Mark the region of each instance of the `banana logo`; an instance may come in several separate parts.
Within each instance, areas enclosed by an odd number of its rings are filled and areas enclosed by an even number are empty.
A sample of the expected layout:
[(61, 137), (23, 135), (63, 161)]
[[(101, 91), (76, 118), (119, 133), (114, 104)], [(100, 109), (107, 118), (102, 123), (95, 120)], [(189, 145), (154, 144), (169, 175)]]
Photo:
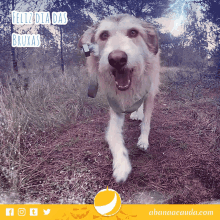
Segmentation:
[(120, 210), (121, 206), (121, 199), (119, 195), (115, 190), (109, 189), (108, 188), (100, 191), (99, 191), (94, 200), (94, 206), (97, 212), (102, 215), (105, 216), (110, 216), (114, 215)]

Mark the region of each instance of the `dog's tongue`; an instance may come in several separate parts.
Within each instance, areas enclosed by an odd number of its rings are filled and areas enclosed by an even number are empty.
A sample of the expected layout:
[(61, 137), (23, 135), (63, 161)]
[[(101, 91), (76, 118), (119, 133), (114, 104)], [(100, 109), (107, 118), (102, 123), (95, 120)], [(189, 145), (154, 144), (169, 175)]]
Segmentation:
[(114, 76), (115, 74), (115, 79), (116, 85), (119, 90), (125, 90), (129, 88), (131, 81), (129, 71), (124, 71), (125, 70), (121, 71), (115, 71)]

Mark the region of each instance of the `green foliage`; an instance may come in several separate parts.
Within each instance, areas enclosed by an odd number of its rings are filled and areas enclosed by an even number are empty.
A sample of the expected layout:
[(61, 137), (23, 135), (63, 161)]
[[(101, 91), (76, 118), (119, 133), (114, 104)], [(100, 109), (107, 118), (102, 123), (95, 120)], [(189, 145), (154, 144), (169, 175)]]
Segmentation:
[(161, 1), (159, 0), (143, 0), (135, 1), (129, 0), (125, 1), (115, 0), (106, 0), (102, 1), (100, 0), (96, 0), (89, 9), (89, 10), (95, 14), (101, 19), (105, 16), (114, 15), (112, 14), (119, 13), (127, 13), (135, 16), (141, 18), (146, 19), (160, 17), (168, 7), (170, 1), (168, 0)]
[(220, 12), (219, 14), (220, 8), (220, 4), (219, 0), (197, 0), (196, 2), (200, 4), (202, 6), (204, 15), (205, 15), (205, 18), (203, 19), (208, 19), (210, 21), (214, 23), (220, 27)]
[(182, 38), (180, 37), (175, 37), (173, 36), (169, 33), (160, 33), (160, 45), (162, 50), (161, 52), (161, 56), (162, 64), (166, 66), (178, 66), (182, 64), (182, 54), (184, 49), (182, 45)]

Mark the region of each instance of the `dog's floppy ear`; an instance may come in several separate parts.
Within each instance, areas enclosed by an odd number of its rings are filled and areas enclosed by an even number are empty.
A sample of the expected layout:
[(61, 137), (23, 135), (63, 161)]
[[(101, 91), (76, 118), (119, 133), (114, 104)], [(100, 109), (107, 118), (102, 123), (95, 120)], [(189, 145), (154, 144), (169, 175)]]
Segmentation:
[(145, 42), (147, 45), (150, 51), (156, 55), (158, 53), (159, 47), (158, 35), (156, 29), (150, 24), (146, 22), (143, 22), (142, 25), (145, 29), (146, 33), (146, 36), (144, 38)]
[[(98, 69), (97, 62), (98, 64), (97, 58), (93, 55), (87, 57), (87, 66), (90, 78), (90, 80), (88, 88), (88, 96), (92, 98), (95, 98), (98, 90), (98, 84), (97, 73)], [(95, 35), (98, 24), (96, 24), (86, 30), (79, 40), (78, 44), (78, 48), (82, 48), (86, 44), (88, 48), (88, 45), (95, 43)]]
[(87, 45), (94, 43), (95, 41), (95, 36), (96, 30), (98, 26), (98, 23), (88, 28), (80, 38), (78, 42), (78, 48), (82, 48), (83, 44), (89, 44)]

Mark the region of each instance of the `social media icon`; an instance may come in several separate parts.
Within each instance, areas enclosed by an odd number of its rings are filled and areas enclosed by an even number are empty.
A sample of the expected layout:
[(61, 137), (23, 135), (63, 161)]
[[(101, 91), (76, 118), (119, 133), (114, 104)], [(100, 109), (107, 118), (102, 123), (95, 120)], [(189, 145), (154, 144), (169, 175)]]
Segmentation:
[(30, 208), (30, 216), (38, 216), (38, 209), (36, 208)]
[(6, 208), (6, 216), (14, 216), (14, 208)]
[(24, 208), (19, 208), (18, 211), (18, 216), (25, 216), (26, 214), (26, 209)]
[(44, 214), (44, 215), (48, 215), (50, 213), (50, 209), (46, 209), (48, 210), (43, 210)]

